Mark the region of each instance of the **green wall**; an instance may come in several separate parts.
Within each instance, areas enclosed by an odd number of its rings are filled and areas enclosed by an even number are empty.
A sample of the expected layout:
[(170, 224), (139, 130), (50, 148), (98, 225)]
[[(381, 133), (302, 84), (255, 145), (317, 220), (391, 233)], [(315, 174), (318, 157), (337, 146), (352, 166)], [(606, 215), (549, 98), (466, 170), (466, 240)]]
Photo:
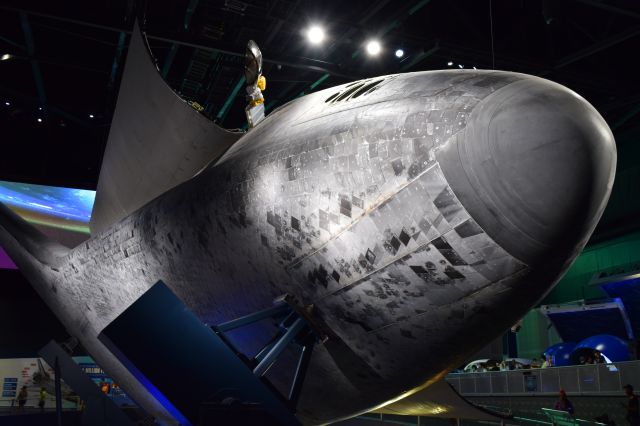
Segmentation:
[(562, 341), (554, 327), (550, 326), (550, 321), (537, 309), (533, 309), (523, 318), (521, 330), (517, 334), (518, 356), (522, 358), (529, 358), (527, 359), (539, 358), (545, 349), (554, 344)]
[(618, 156), (615, 180), (610, 199), (596, 231), (595, 237), (601, 239), (609, 238), (613, 234), (619, 234), (640, 229), (640, 128), (637, 134), (631, 133), (618, 137)]
[(640, 232), (637, 232), (587, 247), (578, 257), (576, 261), (547, 297), (543, 300), (542, 304), (553, 304), (564, 303), (581, 299), (590, 299), (606, 297), (599, 287), (588, 285), (595, 274), (600, 272), (619, 273), (640, 269)]

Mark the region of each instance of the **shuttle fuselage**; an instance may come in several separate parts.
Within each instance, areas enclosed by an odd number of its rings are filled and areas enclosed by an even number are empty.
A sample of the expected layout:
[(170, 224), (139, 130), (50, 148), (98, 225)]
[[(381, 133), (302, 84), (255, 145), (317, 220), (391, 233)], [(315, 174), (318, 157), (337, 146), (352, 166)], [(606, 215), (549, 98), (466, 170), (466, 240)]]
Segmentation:
[[(564, 87), (536, 77), (499, 71), (450, 70), (395, 75), (357, 82), (308, 95), (279, 108), (237, 142), (219, 161), (68, 253), (57, 249), (38, 255), (37, 244), (19, 244), (22, 229), (5, 210), (0, 218), (0, 241), (66, 327), (133, 398), (160, 418), (169, 416), (97, 338), (97, 334), (161, 278), (204, 323), (217, 324), (270, 306), (273, 299), (287, 292), (313, 309), (334, 336), (315, 350), (299, 404), (298, 417), (306, 423), (321, 423), (363, 412), (443, 375), (515, 322), (550, 290), (585, 244), (604, 209), (612, 185), (616, 159), (615, 144), (606, 123), (586, 101)], [(234, 343), (249, 353), (260, 345), (249, 335), (237, 335)], [(274, 382), (287, 381), (275, 374)]]

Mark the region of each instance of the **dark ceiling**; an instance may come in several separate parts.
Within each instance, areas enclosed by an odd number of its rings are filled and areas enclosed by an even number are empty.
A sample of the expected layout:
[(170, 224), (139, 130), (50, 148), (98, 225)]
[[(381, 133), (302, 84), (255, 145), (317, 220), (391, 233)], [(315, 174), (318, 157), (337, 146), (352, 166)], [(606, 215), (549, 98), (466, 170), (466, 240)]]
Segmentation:
[[(146, 1), (126, 0), (61, 2), (22, 0), (14, 3), (0, 2), (0, 54), (9, 53), (13, 57), (0, 63), (0, 120), (2, 151), (0, 155), (0, 179), (95, 189), (130, 34), (136, 16), (140, 18), (160, 70), (171, 86), (185, 98), (203, 105), (205, 114), (229, 129), (244, 126), (242, 75), (242, 55), (248, 39), (255, 39), (263, 51), (267, 81), (266, 106), (268, 111), (302, 94), (368, 76), (402, 72), (447, 68), (450, 61), (457, 66), (512, 70), (543, 76), (572, 88), (593, 103), (616, 132), (638, 124), (640, 96), (637, 68), (632, 65), (640, 47), (640, 3), (636, 0), (412, 0), (337, 1), (275, 0), (250, 1), (230, 0), (178, 0)], [(319, 47), (310, 47), (302, 34), (311, 22), (325, 26), (329, 38)], [(376, 59), (369, 58), (362, 47), (370, 37), (380, 38), (384, 51)], [(393, 54), (400, 46), (407, 54), (400, 60)]]

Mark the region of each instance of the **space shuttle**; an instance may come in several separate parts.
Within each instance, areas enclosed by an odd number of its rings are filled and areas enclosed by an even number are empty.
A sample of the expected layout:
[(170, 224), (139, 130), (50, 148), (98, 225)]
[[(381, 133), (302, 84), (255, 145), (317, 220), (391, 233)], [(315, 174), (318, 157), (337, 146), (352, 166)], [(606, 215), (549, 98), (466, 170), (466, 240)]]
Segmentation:
[[(167, 425), (181, 422), (98, 336), (161, 280), (203, 324), (221, 324), (270, 307), (275, 299), (288, 294), (317, 321), (326, 337), (313, 350), (297, 406), (296, 418), (302, 424), (325, 424), (385, 406), (440, 382), (446, 374), (517, 321), (552, 289), (586, 244), (608, 202), (616, 167), (616, 146), (611, 131), (599, 113), (580, 95), (554, 82), (528, 75), (504, 71), (446, 70), (389, 75), (352, 82), (297, 98), (272, 112), (247, 132), (226, 131), (197, 112), (167, 86), (154, 64), (142, 32), (134, 30), (101, 171), (88, 241), (71, 250), (50, 240), (0, 204), (0, 242), (49, 307), (105, 371), (148, 412)], [(243, 352), (257, 352), (261, 347), (248, 330), (233, 343)], [(286, 380), (272, 372), (274, 383)]]

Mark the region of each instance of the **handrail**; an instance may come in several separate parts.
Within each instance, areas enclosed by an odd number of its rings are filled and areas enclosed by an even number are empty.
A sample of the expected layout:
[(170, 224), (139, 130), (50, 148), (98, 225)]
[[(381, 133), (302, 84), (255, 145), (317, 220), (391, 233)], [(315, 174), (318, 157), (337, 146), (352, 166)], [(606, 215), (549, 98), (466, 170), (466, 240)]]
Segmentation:
[(592, 364), (571, 366), (484, 372), (454, 373), (448, 375), (447, 380), (461, 395), (555, 395), (560, 389), (564, 389), (567, 393), (577, 395), (617, 395), (621, 397), (624, 393), (623, 386), (629, 383), (640, 390), (640, 361), (627, 361), (608, 364)]
[[(18, 409), (18, 401), (16, 397), (6, 398), (0, 398), (0, 409), (5, 409), (9, 408)], [(75, 407), (66, 407), (63, 401), (63, 409), (68, 410), (80, 410), (81, 406), (79, 396), (73, 396), (74, 401), (68, 398), (65, 400), (72, 404), (75, 404)], [(26, 399), (26, 407), (31, 411), (32, 407), (37, 407), (40, 400), (40, 397), (30, 397)], [(46, 409), (54, 408), (56, 403), (55, 396), (51, 395), (48, 395), (46, 401)]]

